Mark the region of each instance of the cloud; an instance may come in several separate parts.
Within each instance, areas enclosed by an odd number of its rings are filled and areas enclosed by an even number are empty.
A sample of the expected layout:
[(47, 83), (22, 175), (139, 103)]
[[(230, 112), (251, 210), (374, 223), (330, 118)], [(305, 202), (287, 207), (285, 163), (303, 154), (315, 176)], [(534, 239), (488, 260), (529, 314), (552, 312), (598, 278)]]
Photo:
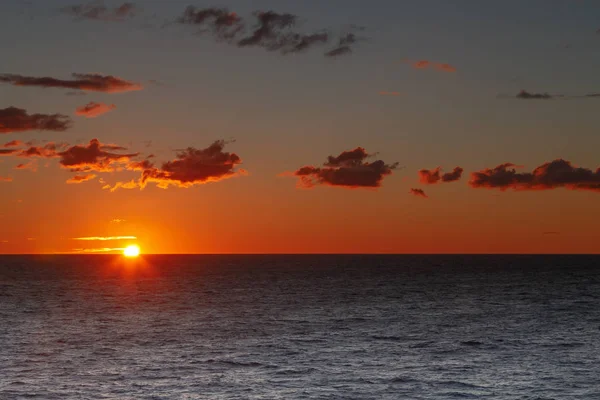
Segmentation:
[(66, 181), (67, 184), (76, 184), (91, 180), (95, 178), (97, 176), (94, 174), (85, 174), (83, 175), (76, 175)]
[(87, 4), (67, 6), (62, 9), (63, 12), (81, 19), (99, 20), (108, 21), (122, 21), (135, 16), (136, 8), (134, 4), (126, 2), (116, 8), (110, 9), (106, 7), (102, 1), (93, 1)]
[(46, 88), (60, 88), (111, 93), (134, 91), (143, 89), (141, 84), (124, 80), (120, 78), (108, 75), (106, 76), (98, 74), (88, 74), (72, 73), (74, 79), (70, 80), (65, 80), (48, 77), (30, 77), (12, 74), (0, 74), (0, 83), (6, 83), (18, 86), (32, 86)]
[(122, 251), (125, 249), (123, 248), (111, 248), (105, 247), (103, 248), (77, 248), (72, 250), (72, 252), (79, 253), (98, 253), (107, 252)]
[(133, 162), (128, 165), (128, 169), (135, 170), (143, 172), (138, 184), (141, 189), (149, 182), (155, 182), (159, 188), (166, 188), (170, 185), (181, 187), (189, 187), (194, 185), (215, 182), (245, 173), (243, 170), (236, 170), (237, 166), (243, 162), (237, 154), (223, 151), (227, 143), (222, 140), (218, 140), (205, 149), (198, 149), (191, 147), (176, 153), (176, 157), (173, 161), (164, 162), (160, 168), (155, 167), (149, 160), (138, 162)]
[(418, 61), (410, 62), (414, 68), (419, 69), (423, 69), (432, 68), (444, 72), (456, 72), (456, 68), (450, 64), (444, 63), (440, 63), (427, 60), (420, 60)]
[(5, 148), (13, 147), (17, 147), (23, 145), (23, 142), (22, 142), (18, 140), (13, 140), (8, 142), (1, 146)]
[(42, 146), (30, 146), (29, 148), (20, 150), (17, 156), (26, 158), (31, 157), (49, 158), (58, 157), (59, 155), (57, 151), (58, 146), (55, 142), (50, 142)]
[[(358, 41), (365, 40), (365, 38), (359, 37), (353, 32), (349, 32), (342, 35), (338, 40), (337, 46), (333, 49), (323, 54), (327, 57), (336, 57), (353, 53), (351, 46), (358, 42)], [(364, 28), (356, 28), (354, 29), (364, 30)]]
[(417, 188), (411, 188), (409, 192), (409, 193), (419, 197), (428, 198), (428, 197), (425, 192), (421, 189)]
[(87, 118), (94, 118), (111, 111), (117, 107), (113, 104), (109, 105), (102, 103), (91, 102), (81, 107), (76, 108), (76, 115), (83, 116)]
[(0, 176), (0, 182), (12, 182), (13, 179), (10, 177), (6, 177)]
[(64, 168), (71, 170), (73, 172), (87, 172), (91, 171), (104, 172), (108, 172), (116, 170), (114, 164), (127, 163), (131, 158), (139, 155), (139, 153), (120, 154), (107, 151), (103, 149), (103, 146), (98, 139), (92, 139), (87, 146), (77, 145), (71, 147), (61, 152), (56, 153), (60, 158), (60, 165)]
[(26, 110), (13, 107), (9, 107), (4, 109), (0, 109), (0, 134), (4, 134), (16, 132), (37, 131), (54, 131), (58, 132), (67, 130), (71, 125), (71, 121), (67, 116), (60, 114), (28, 114)]
[(519, 190), (548, 190), (562, 187), (572, 190), (587, 190), (600, 192), (600, 167), (595, 171), (585, 168), (574, 167), (570, 162), (562, 159), (558, 159), (544, 164), (534, 169), (530, 174), (529, 172), (521, 173), (517, 172), (514, 164), (508, 163), (502, 164), (492, 169), (485, 169), (471, 174), (469, 185), (474, 188), (498, 189), (503, 191), (508, 189)]
[(210, 32), (219, 39), (231, 40), (244, 30), (244, 21), (235, 13), (230, 11), (226, 8), (210, 8), (198, 9), (193, 6), (188, 6), (181, 17), (175, 21), (181, 24), (192, 25), (202, 28), (200, 33)]
[[(271, 51), (277, 51), (283, 54), (301, 53), (314, 47), (328, 43), (332, 38), (331, 34), (324, 29), (311, 33), (301, 33), (294, 30), (298, 20), (298, 16), (287, 13), (278, 13), (274, 11), (256, 11), (253, 15), (255, 23), (249, 24), (235, 13), (226, 8), (197, 8), (193, 6), (188, 6), (181, 17), (177, 18), (175, 22), (180, 24), (196, 26), (201, 34), (207, 33), (211, 34), (219, 41), (224, 41), (242, 48), (249, 47), (259, 47)], [(360, 39), (352, 32), (341, 35), (337, 40), (337, 47), (324, 54), (328, 56), (337, 56), (352, 52), (351, 46)]]
[(0, 149), (0, 156), (7, 156), (14, 155), (20, 150), (16, 149)]
[(517, 98), (522, 99), (528, 100), (535, 99), (551, 99), (555, 96), (553, 96), (547, 93), (532, 93), (528, 92), (525, 90), (521, 90), (516, 96)]
[(442, 174), (440, 169), (442, 168), (438, 167), (432, 170), (423, 169), (418, 172), (419, 176), (420, 182), (424, 184), (435, 184), (441, 182), (452, 182), (460, 180), (460, 179), (464, 170), (460, 167), (455, 167), (452, 172)]
[(15, 166), (14, 169), (21, 170), (29, 170), (33, 172), (36, 172), (38, 167), (36, 162), (35, 161), (31, 161), (26, 163), (21, 163)]
[(105, 241), (124, 240), (134, 240), (138, 238), (135, 236), (92, 236), (90, 237), (80, 237), (72, 238), (72, 240), (83, 241)]
[(298, 177), (298, 187), (311, 188), (317, 185), (321, 185), (338, 186), (348, 188), (375, 188), (380, 187), (383, 179), (386, 175), (391, 175), (393, 170), (397, 168), (398, 163), (388, 164), (381, 160), (377, 160), (373, 162), (367, 162), (366, 159), (374, 155), (368, 154), (363, 147), (357, 147), (356, 149), (342, 152), (337, 156), (328, 156), (327, 160), (323, 165), (324, 167), (305, 166), (292, 173), (284, 173), (284, 175), (290, 175)]

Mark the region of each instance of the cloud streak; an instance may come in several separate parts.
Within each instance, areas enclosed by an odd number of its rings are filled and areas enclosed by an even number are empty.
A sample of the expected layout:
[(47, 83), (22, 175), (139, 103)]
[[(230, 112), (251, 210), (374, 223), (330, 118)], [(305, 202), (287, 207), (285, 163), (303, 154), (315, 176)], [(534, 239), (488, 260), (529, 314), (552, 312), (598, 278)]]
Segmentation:
[(62, 88), (67, 89), (111, 93), (117, 93), (141, 90), (143, 89), (142, 85), (138, 83), (127, 81), (123, 79), (109, 75), (72, 73), (73, 79), (69, 80), (58, 79), (50, 77), (32, 77), (13, 74), (0, 74), (0, 83), (10, 84), (16, 86), (23, 86), (47, 88)]
[(72, 240), (83, 241), (106, 241), (125, 240), (134, 240), (138, 238), (135, 236), (91, 236), (89, 237), (78, 237), (72, 238)]
[(435, 62), (427, 60), (420, 60), (418, 61), (409, 61), (413, 67), (413, 68), (418, 69), (434, 69), (443, 72), (456, 72), (456, 68), (450, 64), (444, 63)]

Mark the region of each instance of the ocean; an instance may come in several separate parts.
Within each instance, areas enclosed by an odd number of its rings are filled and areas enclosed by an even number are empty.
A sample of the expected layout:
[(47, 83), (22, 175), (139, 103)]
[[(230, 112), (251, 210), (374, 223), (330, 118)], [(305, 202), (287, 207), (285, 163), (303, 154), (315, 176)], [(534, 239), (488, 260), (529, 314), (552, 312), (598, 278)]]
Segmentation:
[(55, 256), (0, 256), (0, 399), (430, 399), (600, 399), (600, 256), (430, 255), (147, 255), (131, 261), (113, 255)]

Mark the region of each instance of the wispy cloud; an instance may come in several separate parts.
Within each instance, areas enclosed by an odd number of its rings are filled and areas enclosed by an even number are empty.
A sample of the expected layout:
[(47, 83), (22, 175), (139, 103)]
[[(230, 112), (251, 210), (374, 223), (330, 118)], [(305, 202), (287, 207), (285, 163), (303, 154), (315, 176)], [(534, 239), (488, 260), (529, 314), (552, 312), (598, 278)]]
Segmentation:
[(72, 240), (85, 241), (106, 241), (125, 240), (134, 240), (138, 238), (135, 236), (92, 236), (90, 237), (80, 237), (72, 238)]
[(95, 0), (85, 4), (68, 6), (63, 8), (62, 11), (67, 14), (71, 15), (80, 19), (98, 20), (107, 21), (122, 21), (133, 17), (136, 13), (136, 8), (134, 4), (126, 2), (115, 8), (109, 8), (103, 4), (104, 2)]
[(54, 88), (75, 89), (79, 90), (112, 93), (135, 91), (143, 89), (142, 85), (138, 83), (127, 81), (123, 79), (109, 75), (72, 73), (74, 79), (68, 80), (58, 79), (50, 77), (32, 77), (13, 74), (0, 74), (0, 83), (5, 83), (17, 86), (29, 86), (47, 88)]
[(295, 15), (288, 13), (279, 13), (271, 10), (267, 11), (257, 11), (253, 13), (254, 23), (248, 23), (236, 13), (231, 11), (227, 8), (197, 8), (190, 5), (175, 22), (179, 24), (197, 27), (200, 34), (210, 34), (218, 41), (223, 42), (243, 48), (256, 47), (285, 54), (295, 54), (304, 52), (314, 47), (328, 44), (333, 39), (335, 47), (323, 54), (329, 58), (351, 53), (353, 44), (364, 38), (359, 38), (354, 32), (357, 28), (353, 26), (346, 32), (335, 38), (329, 30), (323, 29), (307, 33), (303, 33), (296, 30), (299, 18)]
[(85, 174), (83, 175), (76, 175), (70, 178), (66, 181), (66, 183), (71, 184), (76, 184), (91, 180), (95, 178), (97, 176), (94, 174)]
[(88, 118), (94, 118), (109, 112), (117, 107), (113, 104), (109, 104), (90, 102), (84, 106), (76, 108), (75, 114), (81, 116)]
[(444, 72), (456, 72), (456, 68), (448, 63), (443, 63), (435, 62), (427, 60), (412, 61), (408, 60), (409, 63), (416, 69), (433, 69)]
[(428, 197), (424, 191), (424, 190), (417, 188), (411, 188), (409, 192), (411, 194), (415, 196), (424, 198), (428, 198)]

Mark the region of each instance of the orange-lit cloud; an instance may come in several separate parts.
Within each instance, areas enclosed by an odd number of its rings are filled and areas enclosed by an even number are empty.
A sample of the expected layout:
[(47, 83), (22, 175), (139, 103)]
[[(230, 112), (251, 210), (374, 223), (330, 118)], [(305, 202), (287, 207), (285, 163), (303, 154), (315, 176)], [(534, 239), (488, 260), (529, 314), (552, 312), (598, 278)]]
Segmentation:
[(411, 62), (412, 66), (417, 69), (422, 69), (431, 68), (436, 69), (440, 71), (447, 72), (456, 72), (456, 68), (450, 64), (433, 62), (428, 60), (422, 60), (418, 61)]
[(181, 187), (189, 187), (198, 184), (202, 184), (210, 182), (215, 182), (241, 174), (246, 172), (235, 168), (243, 161), (237, 154), (223, 151), (226, 144), (224, 140), (218, 140), (205, 149), (198, 149), (191, 147), (176, 153), (176, 159), (163, 163), (159, 169), (147, 160), (130, 163), (127, 169), (143, 171), (138, 184), (141, 189), (149, 182), (155, 182), (159, 188), (166, 188), (170, 185)]
[(41, 146), (30, 146), (29, 148), (25, 149), (19, 151), (18, 156), (26, 158), (31, 157), (36, 157), (47, 158), (58, 157), (59, 155), (57, 151), (58, 146), (55, 142), (51, 142)]
[(72, 238), (72, 240), (83, 241), (105, 241), (124, 240), (134, 240), (138, 238), (135, 236), (92, 236), (90, 237), (80, 237)]
[(474, 188), (483, 188), (505, 190), (509, 189), (520, 190), (547, 190), (562, 187), (572, 190), (588, 190), (600, 192), (600, 167), (595, 172), (590, 169), (574, 167), (570, 162), (560, 159), (542, 164), (529, 173), (518, 173), (515, 168), (514, 164), (508, 163), (502, 164), (492, 169), (487, 169), (472, 173), (469, 185)]
[(455, 167), (452, 172), (442, 174), (440, 169), (442, 168), (438, 167), (432, 170), (423, 169), (418, 172), (419, 176), (420, 182), (424, 184), (435, 184), (441, 182), (452, 182), (460, 180), (460, 179), (464, 170), (460, 167)]
[(48, 77), (30, 77), (13, 74), (0, 74), (0, 83), (6, 83), (18, 86), (32, 86), (46, 88), (60, 88), (111, 93), (116, 93), (140, 90), (143, 88), (141, 84), (124, 80), (120, 78), (108, 75), (106, 76), (98, 74), (86, 74), (72, 73), (74, 79), (70, 80), (65, 80)]
[(95, 178), (97, 176), (94, 174), (87, 174), (83, 175), (76, 175), (66, 181), (66, 183), (71, 184), (76, 184), (91, 180)]
[(14, 169), (21, 170), (29, 170), (33, 172), (37, 171), (38, 166), (36, 162), (35, 161), (31, 161), (26, 163), (21, 163), (15, 166)]
[(96, 139), (92, 139), (87, 146), (77, 145), (71, 147), (61, 152), (57, 153), (60, 158), (60, 165), (64, 168), (68, 169), (74, 172), (87, 172), (91, 171), (106, 172), (115, 171), (114, 164), (122, 163), (126, 163), (133, 157), (137, 156), (139, 153), (120, 154), (108, 152), (103, 149), (103, 145)]
[(116, 8), (110, 9), (106, 7), (102, 1), (92, 1), (86, 4), (69, 6), (62, 9), (62, 11), (81, 19), (86, 19), (108, 21), (122, 21), (126, 19), (131, 18), (136, 15), (136, 8), (134, 4), (126, 2)]
[(67, 116), (60, 114), (28, 114), (26, 110), (13, 107), (9, 107), (4, 109), (0, 109), (0, 134), (4, 134), (16, 132), (21, 132), (38, 130), (53, 131), (65, 131), (70, 127), (71, 121)]
[(5, 148), (13, 147), (17, 147), (23, 145), (23, 142), (22, 142), (18, 140), (13, 140), (8, 142), (1, 146)]
[(411, 188), (409, 192), (409, 193), (419, 197), (428, 198), (428, 197), (425, 192), (421, 189), (417, 188)]
[(76, 108), (76, 115), (83, 116), (87, 118), (94, 118), (109, 112), (117, 107), (113, 104), (110, 105), (102, 103), (91, 102), (81, 107)]
[(299, 178), (298, 187), (311, 188), (317, 185), (326, 185), (343, 187), (348, 188), (375, 188), (380, 187), (383, 179), (386, 175), (391, 175), (393, 170), (397, 168), (398, 163), (388, 164), (381, 160), (370, 162), (364, 161), (373, 155), (366, 153), (365, 148), (359, 147), (350, 151), (345, 151), (336, 156), (329, 156), (327, 161), (323, 167), (305, 166), (290, 174)]
[(0, 182), (11, 182), (13, 179), (10, 177), (4, 177), (0, 176)]

